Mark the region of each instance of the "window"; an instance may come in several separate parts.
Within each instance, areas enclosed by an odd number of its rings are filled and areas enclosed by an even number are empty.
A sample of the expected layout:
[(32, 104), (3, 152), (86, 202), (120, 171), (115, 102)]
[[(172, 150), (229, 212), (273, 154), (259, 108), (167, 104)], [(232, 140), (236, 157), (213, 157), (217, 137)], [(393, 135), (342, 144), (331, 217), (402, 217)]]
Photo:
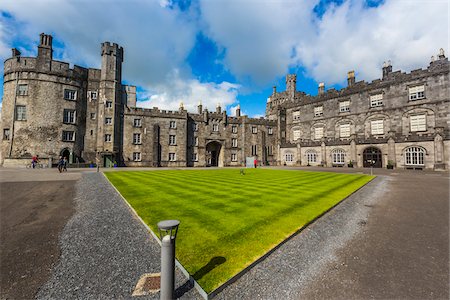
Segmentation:
[(194, 131), (198, 131), (198, 124), (196, 123), (194, 123), (193, 126)]
[(214, 132), (218, 132), (219, 130), (219, 125), (217, 124), (213, 124), (213, 130)]
[(141, 161), (141, 153), (139, 152), (133, 152), (133, 161)]
[(349, 112), (350, 110), (350, 101), (346, 100), (348, 101), (343, 101), (339, 102), (339, 111), (342, 112)]
[(381, 92), (380, 94), (372, 95), (370, 95), (370, 107), (378, 107), (383, 106), (383, 95)]
[(257, 145), (252, 145), (252, 152), (251, 150), (252, 156), (256, 156), (257, 154)]
[(424, 89), (424, 85), (419, 85), (421, 86), (410, 87), (409, 90), (409, 100), (413, 101), (416, 100), (424, 99), (425, 98)]
[(105, 107), (108, 108), (112, 108), (112, 101), (106, 101), (105, 103)]
[(252, 134), (257, 134), (257, 127), (256, 126), (252, 126)]
[(105, 120), (105, 124), (107, 125), (111, 125), (112, 123), (112, 118), (110, 117), (106, 117)]
[(141, 119), (134, 119), (133, 126), (136, 127), (141, 127), (142, 126), (141, 123)]
[(194, 162), (198, 161), (198, 154), (196, 153), (192, 153), (192, 161), (196, 161)]
[(73, 131), (63, 131), (62, 134), (62, 140), (65, 141), (75, 141), (75, 132)]
[(413, 132), (426, 131), (426, 115), (424, 114), (420, 115), (414, 115), (410, 116), (410, 131)]
[(285, 157), (286, 162), (293, 162), (293, 154), (291, 153), (287, 153), (286, 152)]
[(333, 164), (344, 164), (345, 162), (345, 151), (341, 149), (337, 149), (332, 151), (332, 158)]
[(314, 139), (319, 140), (319, 139), (323, 138), (323, 134), (324, 128), (322, 127), (315, 127), (314, 130)]
[(28, 95), (28, 85), (26, 84), (19, 84), (17, 90), (17, 95), (21, 96), (25, 96)]
[(313, 151), (308, 151), (306, 154), (307, 158), (307, 162), (310, 163), (316, 163), (317, 161), (317, 153)]
[(194, 146), (198, 146), (199, 142), (198, 137), (194, 137)]
[(424, 154), (425, 152), (423, 148), (417, 147), (407, 147), (405, 151), (405, 164), (408, 165), (424, 165)]
[(371, 134), (374, 135), (380, 134), (384, 134), (384, 121), (382, 120), (375, 120), (371, 121)]
[(5, 128), (4, 130), (3, 128), (3, 140), (9, 140), (10, 138), (10, 130), (9, 128)]
[(176, 157), (175, 153), (169, 153), (169, 161), (176, 161)]
[(174, 129), (176, 128), (176, 121), (170, 121), (170, 125), (169, 128)]
[(77, 93), (76, 90), (66, 89), (64, 89), (64, 99), (69, 100), (76, 100)]
[(176, 136), (174, 135), (169, 135), (169, 145), (176, 145)]
[(232, 125), (232, 133), (237, 133), (238, 131), (238, 127), (236, 125)]
[(232, 162), (236, 162), (237, 160), (237, 154), (236, 153), (232, 153), (231, 156), (231, 160)]
[(90, 95), (91, 100), (96, 100), (97, 98), (97, 92), (96, 91), (92, 91), (91, 90)]
[(134, 133), (133, 136), (133, 144), (137, 145), (141, 144), (141, 134), (139, 133)]
[(237, 147), (237, 139), (233, 138), (232, 141), (232, 147)]
[(266, 146), (266, 154), (269, 156), (273, 155), (273, 147), (271, 144), (270, 146)]
[(293, 114), (293, 120), (295, 121), (299, 121), (300, 119), (300, 111), (294, 111)]
[(91, 113), (90, 116), (91, 119), (96, 119), (96, 113)]
[(350, 124), (341, 124), (340, 127), (340, 136), (341, 138), (350, 137)]
[(75, 124), (76, 118), (76, 110), (64, 109), (63, 116), (63, 122), (67, 124)]
[(16, 120), (17, 120), (21, 121), (26, 120), (26, 106), (18, 106), (20, 105), (16, 106)]
[(273, 128), (272, 127), (268, 127), (268, 134), (271, 135), (273, 134)]
[(318, 107), (314, 107), (314, 116), (316, 117), (323, 116), (323, 106), (316, 106)]
[(111, 142), (111, 134), (105, 134), (105, 142)]
[(293, 140), (296, 141), (294, 140), (299, 140), (300, 138), (301, 133), (300, 130), (296, 129), (298, 130), (294, 130), (293, 133)]

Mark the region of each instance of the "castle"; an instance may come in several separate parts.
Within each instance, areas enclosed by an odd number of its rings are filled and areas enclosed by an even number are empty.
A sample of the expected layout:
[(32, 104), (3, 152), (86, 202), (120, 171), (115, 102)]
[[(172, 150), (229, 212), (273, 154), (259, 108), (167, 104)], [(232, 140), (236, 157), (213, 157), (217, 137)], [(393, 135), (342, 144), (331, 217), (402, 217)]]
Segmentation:
[(12, 49), (12, 57), (4, 62), (4, 93), (2, 106), (0, 162), (4, 166), (28, 165), (33, 155), (39, 155), (42, 162), (52, 164), (61, 156), (67, 157), (70, 163), (89, 164), (97, 162), (103, 166), (165, 166), (170, 167), (241, 166), (255, 158), (264, 165), (301, 165), (414, 168), (425, 169), (449, 169), (450, 84), (449, 75), (449, 63), (442, 50), (425, 70), (415, 70), (410, 73), (394, 72), (390, 63), (385, 63), (382, 70), (382, 78), (371, 82), (356, 82), (354, 72), (348, 72), (348, 86), (338, 91), (334, 89), (325, 90), (324, 84), (320, 83), (317, 97), (296, 90), (296, 75), (286, 75), (286, 91), (277, 92), (275, 87), (267, 101), (265, 118), (251, 118), (240, 114), (239, 107), (234, 118), (219, 106), (211, 112), (199, 105), (196, 113), (187, 112), (181, 103), (179, 111), (167, 111), (156, 108), (146, 109), (136, 107), (136, 87), (122, 84), (122, 67), (124, 52), (122, 47), (106, 42), (101, 45), (101, 69), (85, 68), (54, 60), (52, 56), (52, 36), (41, 33), (37, 57), (22, 57), (18, 49)]

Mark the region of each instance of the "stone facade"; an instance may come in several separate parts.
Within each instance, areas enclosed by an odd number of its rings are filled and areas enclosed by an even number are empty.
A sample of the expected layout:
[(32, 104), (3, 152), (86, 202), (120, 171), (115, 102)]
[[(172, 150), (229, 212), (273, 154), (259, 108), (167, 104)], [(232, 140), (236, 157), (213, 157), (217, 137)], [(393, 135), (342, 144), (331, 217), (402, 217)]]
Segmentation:
[(442, 49), (436, 59), (433, 58), (427, 69), (414, 70), (410, 73), (393, 72), (390, 63), (385, 63), (382, 71), (383, 77), (369, 83), (362, 81), (356, 82), (354, 72), (348, 72), (348, 86), (340, 90), (330, 89), (326, 91), (323, 83), (319, 84), (318, 96), (312, 96), (296, 91), (294, 75), (287, 75), (286, 80), (286, 91), (280, 92), (274, 91), (267, 101), (266, 112), (268, 119), (279, 120), (280, 147), (278, 163), (288, 165), (316, 165), (331, 166), (386, 167), (390, 165), (402, 168), (448, 169), (449, 165), (450, 84), (449, 75), (449, 63)]
[(68, 63), (52, 60), (52, 36), (41, 33), (37, 57), (22, 57), (18, 50), (12, 49), (12, 57), (6, 60), (4, 66), (4, 92), (1, 119), (2, 136), (0, 158), (1, 165), (29, 164), (32, 155), (38, 155), (44, 163), (53, 163), (61, 156), (67, 156), (71, 163), (99, 163), (104, 166), (164, 166), (173, 167), (192, 166), (243, 166), (247, 158), (256, 159), (266, 165), (307, 165), (346, 166), (350, 162), (355, 166), (387, 167), (388, 163), (399, 167), (414, 168), (447, 169), (449, 158), (449, 63), (443, 52), (424, 70), (417, 70), (410, 73), (393, 72), (389, 63), (383, 67), (383, 78), (370, 83), (356, 82), (354, 72), (348, 73), (348, 87), (338, 91), (330, 89), (326, 92), (324, 84), (320, 84), (317, 97), (296, 90), (296, 76), (292, 74), (286, 76), (286, 91), (277, 92), (275, 88), (267, 103), (266, 118), (252, 118), (241, 116), (239, 108), (235, 117), (228, 116), (219, 106), (211, 113), (200, 105), (195, 113), (187, 112), (181, 104), (178, 111), (165, 111), (157, 108), (145, 109), (136, 107), (136, 87), (122, 84), (122, 66), (125, 51), (120, 46), (106, 42), (101, 45), (101, 69), (74, 67), (70, 68)]

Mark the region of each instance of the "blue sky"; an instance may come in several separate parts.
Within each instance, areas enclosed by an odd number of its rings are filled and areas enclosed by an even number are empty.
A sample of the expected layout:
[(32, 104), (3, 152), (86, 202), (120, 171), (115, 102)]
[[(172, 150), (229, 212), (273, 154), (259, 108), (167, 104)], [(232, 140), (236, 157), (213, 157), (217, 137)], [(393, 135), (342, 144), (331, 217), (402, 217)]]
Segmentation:
[(317, 94), (318, 82), (325, 82), (326, 88), (340, 88), (346, 85), (346, 71), (355, 70), (357, 79), (369, 81), (380, 77), (383, 61), (391, 60), (394, 68), (406, 71), (426, 67), (432, 55), (436, 55), (441, 47), (448, 51), (449, 5), (447, 0), (412, 1), (392, 0), (306, 0), (302, 1), (226, 0), (153, 0), (110, 1), (66, 0), (1, 0), (0, 5), (0, 56), (2, 69), (4, 60), (10, 57), (10, 49), (15, 47), (21, 50), (23, 56), (36, 56), (39, 33), (44, 32), (54, 35), (54, 58), (87, 67), (100, 68), (100, 43), (104, 41), (116, 42), (125, 48), (123, 81), (138, 86), (138, 106), (177, 109), (181, 101), (188, 110), (194, 111), (199, 102), (212, 111), (218, 102), (232, 114), (238, 103), (245, 114), (258, 117), (264, 114), (266, 99), (271, 95), (274, 84), (279, 92), (285, 89), (285, 74), (297, 73), (297, 89), (313, 95)]

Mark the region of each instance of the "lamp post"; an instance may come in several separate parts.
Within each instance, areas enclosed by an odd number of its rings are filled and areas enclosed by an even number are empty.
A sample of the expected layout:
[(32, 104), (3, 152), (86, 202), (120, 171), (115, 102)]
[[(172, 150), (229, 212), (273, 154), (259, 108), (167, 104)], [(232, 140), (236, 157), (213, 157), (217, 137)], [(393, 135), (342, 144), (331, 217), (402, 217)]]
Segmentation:
[(180, 221), (176, 220), (165, 220), (161, 221), (157, 224), (161, 241), (161, 278), (160, 299), (165, 300), (170, 300), (174, 299), (175, 275), (175, 241)]

